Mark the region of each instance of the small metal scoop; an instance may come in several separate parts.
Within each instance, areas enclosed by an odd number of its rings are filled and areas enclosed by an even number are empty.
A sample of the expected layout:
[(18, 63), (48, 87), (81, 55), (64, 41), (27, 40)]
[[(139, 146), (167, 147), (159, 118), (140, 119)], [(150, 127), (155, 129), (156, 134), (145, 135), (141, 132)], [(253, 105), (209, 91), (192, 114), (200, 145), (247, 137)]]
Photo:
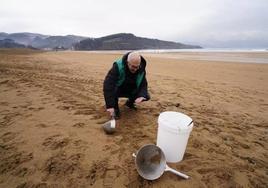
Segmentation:
[(103, 124), (103, 130), (104, 130), (106, 134), (112, 134), (114, 133), (116, 129), (115, 130), (116, 126), (115, 115), (114, 113), (111, 117), (111, 120)]
[(169, 171), (173, 173), (186, 179), (190, 177), (173, 169), (169, 167), (166, 163), (166, 161), (165, 156), (163, 152), (158, 146), (151, 144), (148, 145), (146, 145), (139, 149), (136, 155), (133, 152), (133, 157), (135, 157), (135, 162), (137, 170), (140, 176), (148, 180), (154, 180), (159, 178), (164, 172), (165, 171)]

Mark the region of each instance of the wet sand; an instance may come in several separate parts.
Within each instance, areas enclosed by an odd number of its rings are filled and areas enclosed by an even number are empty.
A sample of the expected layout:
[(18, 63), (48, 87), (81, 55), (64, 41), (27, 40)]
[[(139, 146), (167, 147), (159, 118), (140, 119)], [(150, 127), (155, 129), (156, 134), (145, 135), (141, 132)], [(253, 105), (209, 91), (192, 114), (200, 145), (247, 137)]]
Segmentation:
[(255, 51), (240, 52), (232, 51), (212, 52), (209, 51), (205, 52), (181, 52), (177, 53), (173, 52), (165, 53), (157, 53), (151, 54), (152, 56), (157, 57), (163, 57), (171, 59), (192, 60), (206, 61), (223, 62), (230, 62), (251, 63), (268, 63), (268, 50), (267, 52), (263, 51)]
[[(122, 118), (118, 121), (119, 127), (115, 135), (106, 135), (101, 128), (102, 124), (108, 120), (104, 107), (102, 88), (103, 79), (112, 64), (123, 53), (68, 52), (37, 52), (21, 50), (0, 50), (0, 187), (184, 187), (188, 188), (197, 187), (207, 188), (222, 187), (267, 187), (268, 177), (268, 84), (268, 64), (242, 63), (227, 61), (229, 63), (195, 59), (202, 54), (193, 53), (175, 54), (173, 56), (187, 56), (187, 58), (169, 58), (170, 54), (155, 54), (143, 53), (148, 62), (147, 71), (147, 78), (152, 99), (138, 106), (138, 111), (132, 111), (123, 106), (125, 99), (120, 100)], [(167, 172), (157, 180), (151, 181), (143, 180), (136, 171), (132, 154), (145, 144), (156, 143), (157, 127), (157, 120), (159, 113), (170, 110), (181, 112), (193, 117), (195, 123), (186, 150), (183, 161), (168, 165), (190, 176), (188, 181)], [(249, 58), (267, 58), (266, 54), (248, 53)]]

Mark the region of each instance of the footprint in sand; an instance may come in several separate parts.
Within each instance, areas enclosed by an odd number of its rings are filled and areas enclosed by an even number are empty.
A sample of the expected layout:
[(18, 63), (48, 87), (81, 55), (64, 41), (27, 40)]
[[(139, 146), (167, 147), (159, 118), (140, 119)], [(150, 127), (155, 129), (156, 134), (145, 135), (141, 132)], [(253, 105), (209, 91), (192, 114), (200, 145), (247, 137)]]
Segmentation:
[(4, 133), (1, 137), (1, 139), (5, 142), (7, 142), (13, 140), (16, 136), (17, 133), (11, 132), (8, 132)]
[(64, 110), (71, 110), (73, 107), (69, 105), (65, 105), (63, 106), (57, 106), (57, 109)]
[(11, 171), (19, 167), (20, 165), (33, 159), (33, 155), (32, 153), (20, 152), (15, 152), (8, 156), (5, 156), (1, 162), (0, 165), (0, 174), (6, 173)]
[(76, 115), (89, 115), (93, 114), (93, 110), (89, 109), (83, 109), (81, 110), (75, 110), (77, 111), (73, 114)]
[(43, 123), (40, 123), (34, 126), (42, 128), (45, 128), (49, 126)]
[(78, 148), (82, 148), (80, 149), (84, 148), (87, 148), (88, 146), (88, 142), (87, 142), (83, 140), (75, 140), (73, 143), (74, 146)]
[(194, 148), (198, 148), (201, 149), (203, 145), (201, 142), (196, 139), (192, 139), (192, 145)]
[(74, 127), (81, 128), (85, 127), (85, 123), (77, 122), (79, 123), (76, 123), (72, 126)]
[(0, 102), (0, 106), (8, 106), (10, 104), (7, 102)]
[(0, 81), (0, 85), (2, 84), (6, 84), (10, 81), (8, 80), (2, 80), (4, 81)]
[(95, 181), (99, 178), (104, 175), (106, 169), (107, 169), (106, 165), (107, 167), (107, 161), (108, 159), (100, 161), (98, 161), (94, 162), (90, 169), (89, 173), (86, 177), (89, 181), (90, 185), (94, 185)]
[(103, 182), (103, 187), (106, 188), (112, 188), (114, 184), (115, 180), (117, 177), (117, 171), (114, 169), (109, 169), (107, 170), (106, 170)]
[(81, 164), (80, 162), (84, 155), (80, 153), (76, 153), (71, 155), (68, 155), (64, 152), (60, 151), (60, 152), (54, 155), (47, 160), (44, 165), (43, 171), (44, 171), (46, 175), (41, 179), (46, 180), (49, 178), (56, 179), (57, 179), (61, 177), (65, 177), (71, 174), (77, 173), (81, 171)]
[(106, 151), (111, 149), (113, 147), (109, 145), (105, 145), (103, 151)]
[(153, 181), (149, 181), (142, 178), (143, 177), (138, 176), (135, 180), (130, 182), (127, 186), (129, 188), (144, 187), (153, 187)]
[(51, 136), (45, 139), (42, 145), (47, 147), (53, 150), (59, 149), (64, 147), (68, 145), (70, 141), (70, 139), (68, 138), (62, 138), (61, 135), (55, 135)]
[(17, 169), (13, 172), (12, 171), (12, 175), (20, 177), (25, 177), (25, 176), (33, 173), (34, 172), (29, 169), (25, 167), (20, 167)]

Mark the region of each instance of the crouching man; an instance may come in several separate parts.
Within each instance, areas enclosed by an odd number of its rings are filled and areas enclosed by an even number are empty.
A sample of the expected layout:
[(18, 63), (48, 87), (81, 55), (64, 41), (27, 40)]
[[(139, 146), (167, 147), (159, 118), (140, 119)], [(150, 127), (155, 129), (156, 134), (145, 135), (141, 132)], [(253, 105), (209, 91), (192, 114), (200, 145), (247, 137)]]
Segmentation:
[(125, 104), (129, 108), (137, 110), (135, 104), (141, 103), (141, 102), (149, 100), (150, 98), (148, 91), (148, 86), (146, 78), (146, 61), (139, 53), (135, 52), (129, 52), (119, 59), (114, 62), (112, 67), (109, 71), (104, 80), (103, 89), (106, 106), (107, 111), (112, 116), (114, 115), (116, 119), (120, 119), (120, 110), (118, 104), (118, 99), (121, 97), (129, 98), (128, 99)]

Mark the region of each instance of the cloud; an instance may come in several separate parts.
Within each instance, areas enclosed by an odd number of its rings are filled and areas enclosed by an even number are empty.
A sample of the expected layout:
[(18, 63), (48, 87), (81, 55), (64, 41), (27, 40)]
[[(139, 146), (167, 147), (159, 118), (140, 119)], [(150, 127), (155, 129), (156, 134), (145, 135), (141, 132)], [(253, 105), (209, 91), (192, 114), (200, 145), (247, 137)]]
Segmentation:
[(200, 1), (192, 0), (167, 0), (163, 1), (147, 0), (146, 1), (140, 0), (133, 1), (123, 0), (115, 0), (111, 1), (101, 0), (56, 0), (58, 1), (48, 0), (44, 1), (38, 0), (29, 0), (25, 1), (15, 0), (1, 0), (0, 13), (0, 31), (5, 32), (20, 32), (24, 31), (55, 35), (62, 35), (73, 34), (94, 37), (99, 37), (115, 33), (124, 32), (134, 33), (135, 35), (166, 40), (170, 40), (215, 47), (241, 45), (239, 44), (257, 46), (255, 45), (267, 46), (268, 20), (268, 0), (226, 0), (222, 1), (210, 0), (204, 0)]
[(223, 0), (224, 4), (219, 4), (215, 8), (215, 12), (205, 19), (196, 24), (194, 28), (186, 33), (178, 32), (177, 36), (174, 36), (174, 39), (178, 40), (182, 40), (186, 42), (194, 42), (204, 46), (217, 47), (226, 47), (230, 46), (237, 47), (268, 47), (268, 1), (259, 1), (261, 0), (253, 1), (246, 0), (242, 1), (224, 1)]

